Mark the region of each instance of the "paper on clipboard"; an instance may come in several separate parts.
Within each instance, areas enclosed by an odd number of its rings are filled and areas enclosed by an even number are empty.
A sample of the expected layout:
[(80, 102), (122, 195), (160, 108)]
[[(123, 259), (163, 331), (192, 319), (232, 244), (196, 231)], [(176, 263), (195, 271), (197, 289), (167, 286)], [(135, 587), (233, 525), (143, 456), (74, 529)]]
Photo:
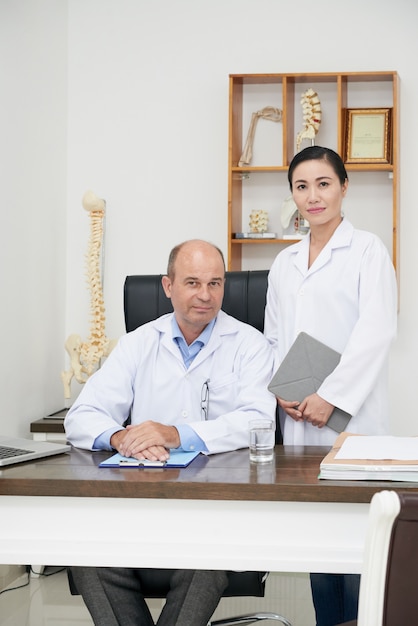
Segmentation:
[(118, 453), (115, 454), (108, 459), (99, 464), (99, 468), (180, 468), (188, 466), (199, 454), (199, 451), (191, 452), (172, 449), (168, 460), (164, 462), (160, 461), (139, 460), (132, 457), (126, 457)]

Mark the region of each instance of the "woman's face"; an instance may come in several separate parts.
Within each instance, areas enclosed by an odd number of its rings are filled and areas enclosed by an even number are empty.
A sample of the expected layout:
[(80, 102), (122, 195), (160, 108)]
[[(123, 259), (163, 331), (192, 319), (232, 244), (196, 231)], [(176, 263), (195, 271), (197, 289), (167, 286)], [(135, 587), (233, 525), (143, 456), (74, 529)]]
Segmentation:
[(342, 201), (347, 192), (348, 180), (342, 185), (332, 166), (327, 161), (320, 159), (315, 159), (302, 162), (294, 169), (292, 181), (293, 198), (301, 215), (310, 223), (311, 228), (317, 226), (333, 223), (337, 226), (341, 219), (341, 211)]

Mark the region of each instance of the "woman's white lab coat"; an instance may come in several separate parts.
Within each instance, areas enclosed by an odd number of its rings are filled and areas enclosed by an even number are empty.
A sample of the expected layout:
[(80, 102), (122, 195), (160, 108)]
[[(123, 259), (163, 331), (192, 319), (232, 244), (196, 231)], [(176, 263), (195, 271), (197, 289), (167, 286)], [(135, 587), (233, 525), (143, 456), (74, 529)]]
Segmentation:
[[(301, 330), (306, 332), (342, 354), (339, 365), (320, 387), (318, 393), (323, 399), (353, 415), (347, 427), (350, 432), (369, 434), (384, 434), (388, 432), (388, 399), (387, 362), (390, 345), (396, 334), (397, 310), (397, 288), (393, 265), (384, 244), (372, 233), (356, 230), (345, 218), (310, 268), (308, 270), (309, 237), (281, 252), (275, 260), (270, 271), (265, 324), (265, 333), (275, 350), (276, 368)], [(282, 412), (284, 444), (331, 445), (338, 434), (327, 427), (320, 429), (304, 422), (296, 422)]]
[[(205, 443), (210, 454), (248, 446), (248, 420), (260, 417), (275, 419), (276, 399), (266, 388), (272, 377), (274, 359), (272, 349), (264, 336), (252, 327), (242, 323), (220, 311), (208, 343), (197, 355), (187, 370), (184, 365), (180, 352), (172, 337), (171, 314), (166, 315), (122, 337), (100, 370), (90, 378), (68, 414), (65, 423), (68, 440), (77, 447), (93, 449), (94, 439), (117, 424), (122, 425), (131, 413), (131, 423), (136, 424), (149, 420), (171, 425), (189, 424)], [(201, 409), (202, 390), (207, 381), (209, 389), (209, 409), (207, 422)]]

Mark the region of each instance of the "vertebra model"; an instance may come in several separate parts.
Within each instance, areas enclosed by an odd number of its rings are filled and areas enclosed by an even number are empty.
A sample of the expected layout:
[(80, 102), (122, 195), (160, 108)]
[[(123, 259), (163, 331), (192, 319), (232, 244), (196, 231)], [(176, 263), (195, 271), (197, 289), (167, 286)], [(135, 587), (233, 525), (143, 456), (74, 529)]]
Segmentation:
[(299, 152), (300, 150), (302, 140), (306, 138), (312, 140), (312, 146), (314, 142), (313, 141), (319, 129), (322, 117), (321, 106), (318, 95), (311, 87), (302, 95), (301, 101), (303, 113), (304, 127), (297, 135), (296, 140), (296, 151)]
[(68, 400), (71, 396), (71, 381), (73, 377), (81, 384), (85, 383), (88, 378), (96, 371), (102, 358), (108, 355), (116, 343), (116, 340), (108, 340), (105, 331), (105, 310), (103, 292), (103, 284), (101, 272), (102, 244), (104, 231), (105, 201), (99, 198), (92, 192), (88, 190), (83, 197), (82, 202), (84, 209), (90, 213), (91, 226), (88, 250), (86, 255), (87, 279), (91, 296), (91, 307), (90, 335), (86, 342), (82, 342), (81, 337), (76, 334), (69, 335), (65, 343), (65, 348), (70, 358), (70, 370), (61, 372), (61, 377), (64, 387), (64, 397)]

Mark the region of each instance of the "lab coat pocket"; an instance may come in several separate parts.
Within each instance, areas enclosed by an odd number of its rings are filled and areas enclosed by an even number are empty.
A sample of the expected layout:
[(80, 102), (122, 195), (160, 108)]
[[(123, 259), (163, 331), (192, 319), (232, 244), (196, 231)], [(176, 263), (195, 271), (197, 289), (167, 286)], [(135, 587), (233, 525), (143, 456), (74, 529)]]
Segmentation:
[(231, 411), (236, 407), (238, 390), (238, 376), (234, 373), (216, 379), (212, 378), (208, 384), (209, 390), (209, 419), (215, 419), (220, 415), (222, 415)]

